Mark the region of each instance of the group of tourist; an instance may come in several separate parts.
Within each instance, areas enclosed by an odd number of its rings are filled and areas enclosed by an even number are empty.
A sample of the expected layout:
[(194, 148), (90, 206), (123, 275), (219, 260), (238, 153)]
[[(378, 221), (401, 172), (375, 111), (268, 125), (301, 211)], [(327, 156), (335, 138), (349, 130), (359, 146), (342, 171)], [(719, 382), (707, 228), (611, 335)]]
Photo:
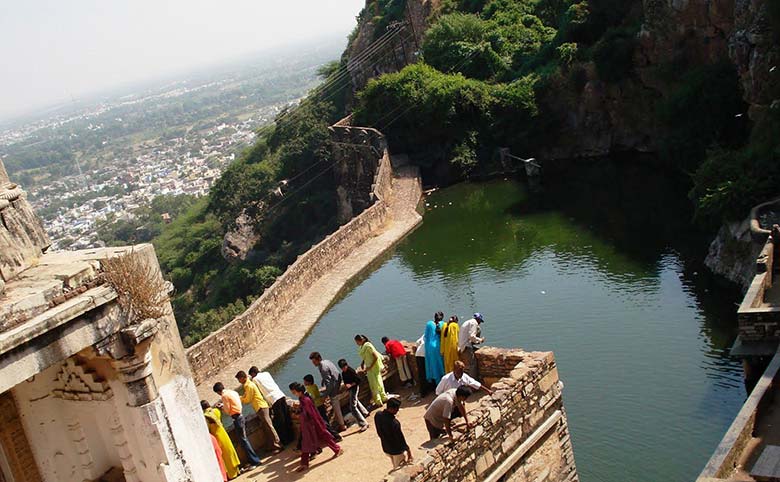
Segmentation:
[[(368, 430), (369, 424), (366, 418), (371, 410), (386, 407), (374, 416), (375, 428), (385, 453), (395, 467), (412, 460), (412, 454), (396, 417), (401, 405), (400, 397), (386, 392), (382, 375), (385, 358), (365, 335), (359, 334), (354, 337), (362, 363), (356, 370), (343, 358), (334, 363), (315, 351), (308, 358), (319, 371), (321, 381), (318, 385), (310, 373), (299, 382), (291, 382), (287, 388), (297, 398), (300, 427), (297, 448), (300, 452), (300, 463), (296, 471), (308, 470), (310, 461), (326, 446), (332, 450), (334, 459), (345, 451), (338, 443), (346, 426), (339, 397), (344, 386), (349, 395), (349, 410), (357, 423), (359, 433)], [(262, 463), (247, 436), (243, 405), (251, 405), (258, 416), (258, 421), (272, 453), (276, 454), (295, 439), (289, 407), (286, 397), (268, 372), (261, 372), (254, 365), (248, 372), (240, 371), (234, 376), (242, 388), (242, 395), (218, 382), (212, 388), (222, 399), (213, 407), (205, 400), (201, 402), (215, 451), (221, 467), (224, 481), (236, 478), (243, 470), (252, 470)], [(421, 396), (425, 396), (431, 387), (435, 387), (436, 397), (425, 412), (424, 419), (431, 440), (445, 434), (452, 436), (452, 419), (463, 416), (467, 429), (471, 425), (466, 414), (465, 401), (473, 390), (491, 391), (476, 380), (478, 374), (474, 352), (483, 340), (479, 325), (485, 321), (479, 312), (459, 327), (457, 315), (445, 322), (443, 313), (438, 311), (426, 325), (424, 333), (418, 341), (416, 354)], [(415, 381), (407, 361), (406, 350), (400, 341), (382, 337), (385, 352), (396, 364), (400, 380), (404, 386), (413, 386)], [(247, 462), (242, 468), (237, 453), (222, 423), (222, 412), (232, 419), (237, 441), (245, 453)], [(369, 407), (365, 407), (358, 398), (362, 374), (367, 380), (371, 394)], [(334, 420), (331, 425), (326, 407), (326, 398), (329, 402)]]

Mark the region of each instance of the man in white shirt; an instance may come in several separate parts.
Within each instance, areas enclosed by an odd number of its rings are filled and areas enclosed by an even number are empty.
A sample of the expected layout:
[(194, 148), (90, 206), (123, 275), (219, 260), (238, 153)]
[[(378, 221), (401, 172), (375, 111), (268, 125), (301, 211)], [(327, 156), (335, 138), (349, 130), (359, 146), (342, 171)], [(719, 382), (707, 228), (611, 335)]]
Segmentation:
[(481, 331), (480, 326), (484, 321), (483, 315), (477, 312), (472, 319), (465, 321), (460, 328), (459, 337), (459, 351), (463, 359), (467, 362), (469, 375), (474, 378), (479, 378), (479, 374), (475, 352), (478, 347), (475, 346), (484, 342), (484, 338), (481, 337)]
[(461, 386), (466, 386), (470, 388), (474, 391), (481, 390), (485, 391), (487, 394), (491, 394), (492, 390), (484, 386), (479, 382), (464, 372), (465, 368), (464, 363), (458, 360), (454, 364), (453, 371), (445, 375), (441, 380), (436, 389), (436, 394), (439, 395), (451, 389), (455, 389)]
[(285, 394), (281, 390), (268, 372), (260, 372), (257, 366), (252, 366), (248, 372), (252, 381), (256, 384), (264, 398), (271, 406), (271, 415), (274, 428), (278, 435), (282, 445), (287, 445), (295, 439), (290, 413)]
[(466, 387), (460, 387), (456, 389), (451, 389), (438, 396), (429, 406), (424, 416), (424, 420), (431, 440), (438, 438), (445, 433), (452, 439), (452, 420), (457, 415), (463, 416), (466, 423), (466, 429), (468, 430), (472, 427), (468, 419), (465, 404), (466, 399), (471, 395), (471, 390)]
[(431, 386), (427, 379), (425, 369), (425, 333), (417, 340), (416, 344), (417, 348), (415, 353), (415, 357), (417, 366), (418, 378), (416, 381), (418, 384), (420, 398), (424, 398), (432, 387)]

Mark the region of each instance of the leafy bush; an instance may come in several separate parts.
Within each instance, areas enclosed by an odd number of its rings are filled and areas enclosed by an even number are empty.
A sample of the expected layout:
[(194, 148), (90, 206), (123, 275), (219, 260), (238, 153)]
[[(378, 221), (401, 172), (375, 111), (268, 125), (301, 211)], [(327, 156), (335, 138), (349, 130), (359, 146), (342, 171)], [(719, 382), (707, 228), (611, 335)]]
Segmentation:
[(185, 346), (191, 346), (205, 337), (212, 332), (220, 328), (245, 311), (248, 306), (240, 299), (221, 307), (201, 312), (197, 312), (192, 315), (189, 321), (183, 328), (183, 342)]
[(578, 44), (570, 42), (568, 43), (564, 43), (557, 47), (556, 51), (563, 65), (568, 66), (576, 59), (578, 50)]
[(444, 72), (450, 73), (459, 72), (469, 77), (484, 79), (494, 78), (503, 74), (507, 70), (507, 65), (500, 57), (486, 37), (490, 29), (489, 24), (475, 15), (456, 13), (445, 15), (428, 30), (423, 47), (423, 53), (426, 63)]
[(456, 166), (467, 176), (474, 171), (477, 165), (477, 155), (475, 150), (477, 143), (477, 133), (472, 131), (467, 134), (463, 140), (454, 147), (450, 162)]
[(444, 74), (425, 64), (416, 64), (407, 67), (398, 73), (385, 75), (370, 82), (361, 95), (355, 119), (358, 124), (378, 126), (388, 137), (390, 144), (400, 151), (416, 152), (420, 147), (433, 145), (442, 146), (446, 157), (454, 157), (454, 151), (457, 145), (462, 156), (467, 154), (462, 141), (475, 133), (483, 144), (495, 144), (498, 136), (511, 135), (530, 125), (537, 113), (533, 89), (535, 77), (525, 77), (508, 84), (493, 84), (466, 78), (460, 74)]
[(693, 176), (694, 186), (690, 194), (696, 203), (696, 215), (698, 220), (707, 224), (716, 224), (725, 219), (730, 220), (745, 218), (750, 207), (778, 195), (777, 188), (780, 177), (780, 138), (777, 134), (780, 130), (780, 109), (770, 109), (766, 116), (760, 119), (754, 127), (748, 144), (740, 149), (729, 149), (717, 148), (709, 151), (706, 158), (698, 168)]

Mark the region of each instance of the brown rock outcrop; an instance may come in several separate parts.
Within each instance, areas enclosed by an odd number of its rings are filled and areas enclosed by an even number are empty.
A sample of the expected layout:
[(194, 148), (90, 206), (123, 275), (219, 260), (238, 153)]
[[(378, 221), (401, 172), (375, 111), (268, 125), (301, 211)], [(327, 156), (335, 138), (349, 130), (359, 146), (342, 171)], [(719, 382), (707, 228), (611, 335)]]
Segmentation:
[[(41, 222), (26, 199), (25, 194), (17, 185), (11, 183), (0, 159), (0, 281), (7, 281), (36, 262), (51, 243), (49, 238), (45, 231)], [(4, 283), (0, 283), (0, 293), (2, 292)]]

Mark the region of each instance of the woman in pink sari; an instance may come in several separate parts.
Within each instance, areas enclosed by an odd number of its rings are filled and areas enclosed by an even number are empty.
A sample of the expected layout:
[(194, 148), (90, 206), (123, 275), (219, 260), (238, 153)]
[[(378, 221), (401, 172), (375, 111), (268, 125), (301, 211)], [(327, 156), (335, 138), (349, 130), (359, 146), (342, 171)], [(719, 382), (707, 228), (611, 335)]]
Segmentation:
[(300, 405), (301, 456), (301, 462), (296, 471), (300, 472), (309, 469), (309, 459), (319, 450), (322, 445), (327, 445), (334, 453), (334, 458), (342, 455), (344, 451), (335, 441), (333, 437), (327, 430), (324, 422), (321, 416), (317, 410), (313, 401), (306, 392), (304, 386), (299, 383), (291, 383), (289, 387), (294, 396), (298, 397)]

